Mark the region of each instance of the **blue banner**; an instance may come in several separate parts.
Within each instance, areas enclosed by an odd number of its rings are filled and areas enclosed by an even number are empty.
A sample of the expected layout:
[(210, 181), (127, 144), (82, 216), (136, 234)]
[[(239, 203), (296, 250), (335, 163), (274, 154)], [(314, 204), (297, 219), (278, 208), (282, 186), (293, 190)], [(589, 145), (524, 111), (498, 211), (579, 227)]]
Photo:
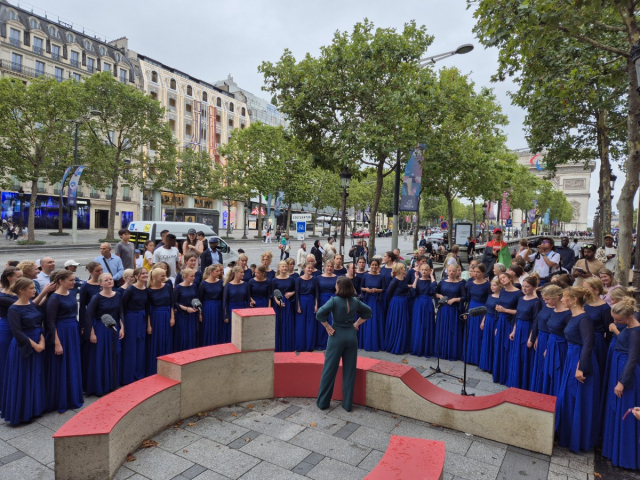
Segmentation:
[(68, 197), (68, 205), (72, 208), (77, 208), (77, 192), (79, 181), (85, 167), (86, 166), (78, 166), (70, 180), (69, 186)]
[(419, 201), (421, 186), (423, 151), (426, 144), (419, 144), (413, 151), (407, 163), (402, 186), (400, 204), (399, 210), (409, 212), (417, 212), (419, 208)]
[(67, 167), (65, 171), (62, 179), (61, 184), (60, 194), (63, 195), (65, 183), (68, 176), (72, 169), (72, 167)]

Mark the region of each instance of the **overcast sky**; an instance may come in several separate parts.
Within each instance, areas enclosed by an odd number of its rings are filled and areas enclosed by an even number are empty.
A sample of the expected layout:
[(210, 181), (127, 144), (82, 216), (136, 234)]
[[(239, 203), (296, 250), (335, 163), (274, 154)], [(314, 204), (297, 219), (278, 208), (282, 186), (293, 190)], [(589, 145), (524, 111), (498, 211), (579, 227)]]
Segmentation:
[[(414, 18), (419, 25), (425, 25), (435, 40), (425, 55), (433, 55), (450, 51), (465, 43), (475, 44), (475, 50), (468, 54), (451, 57), (440, 62), (437, 66), (457, 66), (463, 73), (469, 73), (476, 85), (492, 87), (510, 122), (505, 129), (508, 136), (508, 147), (515, 149), (527, 147), (522, 125), (525, 111), (511, 105), (507, 93), (513, 86), (508, 82), (492, 84), (490, 79), (497, 69), (497, 50), (484, 48), (473, 35), (473, 12), (467, 9), (465, 0), (400, 0), (395, 2), (378, 0), (327, 0), (320, 2), (293, 0), (230, 0), (223, 2), (212, 0), (193, 0), (186, 2), (163, 0), (113, 0), (98, 3), (84, 0), (31, 0), (30, 4), (20, 1), (22, 8), (33, 8), (40, 15), (46, 9), (49, 18), (65, 20), (79, 30), (84, 28), (98, 33), (110, 40), (126, 36), (131, 49), (201, 79), (212, 83), (224, 79), (230, 74), (241, 87), (267, 99), (268, 95), (262, 91), (263, 77), (256, 69), (263, 60), (277, 61), (286, 47), (299, 59), (309, 52), (316, 56), (321, 46), (330, 44), (335, 30), (351, 31), (354, 24), (367, 18), (378, 27), (402, 28), (405, 22)], [(597, 206), (597, 173), (592, 175), (589, 224)], [(624, 177), (619, 172), (616, 188), (616, 202)], [(18, 0), (9, 0), (17, 6)]]

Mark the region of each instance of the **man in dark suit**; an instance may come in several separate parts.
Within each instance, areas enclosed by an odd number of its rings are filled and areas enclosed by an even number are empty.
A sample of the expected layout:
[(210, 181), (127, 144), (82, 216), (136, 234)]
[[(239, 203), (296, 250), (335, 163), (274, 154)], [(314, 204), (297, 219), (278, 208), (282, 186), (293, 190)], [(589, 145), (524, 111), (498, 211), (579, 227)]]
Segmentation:
[(223, 265), (223, 257), (222, 252), (218, 251), (218, 239), (212, 236), (209, 241), (209, 249), (205, 250), (201, 256), (201, 270), (204, 274), (205, 269), (209, 266), (218, 263)]

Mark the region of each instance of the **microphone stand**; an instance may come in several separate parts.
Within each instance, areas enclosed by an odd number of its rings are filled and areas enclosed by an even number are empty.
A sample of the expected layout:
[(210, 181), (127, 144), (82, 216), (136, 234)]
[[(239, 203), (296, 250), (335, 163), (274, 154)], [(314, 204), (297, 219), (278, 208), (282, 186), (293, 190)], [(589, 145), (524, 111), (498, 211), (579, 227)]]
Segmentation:
[(467, 352), (468, 338), (469, 320), (469, 316), (467, 313), (465, 322), (464, 331), (464, 340), (463, 345), (464, 343), (463, 358), (464, 365), (463, 372), (463, 386), (461, 391), (461, 395), (466, 396), (475, 396), (475, 393), (470, 393), (472, 394), (467, 393), (466, 389), (467, 373)]
[[(429, 378), (436, 374), (440, 374), (448, 376), (460, 380), (460, 377), (454, 375), (447, 372), (442, 371), (440, 367), (440, 352), (438, 352), (437, 359), (437, 363), (436, 367), (429, 367), (433, 371), (424, 378)], [(436, 309), (435, 318), (437, 319), (438, 314), (440, 313), (440, 308), (439, 302), (436, 302)]]

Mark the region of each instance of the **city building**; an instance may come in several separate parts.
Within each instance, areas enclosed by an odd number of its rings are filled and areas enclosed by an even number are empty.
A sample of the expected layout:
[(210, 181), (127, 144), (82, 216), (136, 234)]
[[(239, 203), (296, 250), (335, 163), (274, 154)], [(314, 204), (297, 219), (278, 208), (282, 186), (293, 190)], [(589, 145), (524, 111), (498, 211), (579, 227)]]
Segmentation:
[[(10, 76), (28, 82), (37, 77), (46, 76), (62, 81), (73, 79), (79, 81), (96, 72), (111, 71), (116, 78), (123, 83), (135, 86), (140, 84), (134, 66), (122, 49), (112, 43), (74, 28), (71, 24), (49, 18), (45, 15), (38, 15), (0, 0), (0, 76)], [(78, 229), (107, 228), (111, 195), (110, 188), (100, 191), (80, 181), (78, 192)], [(36, 208), (35, 229), (55, 229), (58, 225), (61, 182), (51, 185), (41, 178), (38, 181), (38, 198)], [(18, 197), (21, 187), (26, 198), (31, 198), (31, 183), (20, 183), (17, 178), (12, 178), (9, 190), (0, 192), (2, 219), (12, 219), (17, 222), (21, 213), (26, 224), (30, 204), (26, 204), (24, 209), (19, 207)], [(118, 192), (116, 229), (140, 218), (140, 193), (138, 188), (123, 185)], [(65, 207), (63, 216), (65, 228), (71, 228), (71, 219)], [(66, 205), (65, 197), (62, 205)]]

